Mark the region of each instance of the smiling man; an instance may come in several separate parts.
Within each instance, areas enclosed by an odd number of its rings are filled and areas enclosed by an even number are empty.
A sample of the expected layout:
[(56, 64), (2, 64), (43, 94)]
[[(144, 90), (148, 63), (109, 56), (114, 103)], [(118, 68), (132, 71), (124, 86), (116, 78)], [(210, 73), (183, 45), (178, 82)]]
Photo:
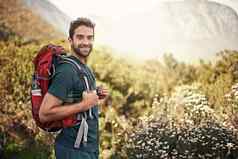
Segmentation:
[[(86, 120), (86, 125), (82, 119), (77, 125), (67, 128), (63, 128), (59, 135), (57, 137), (55, 143), (55, 149), (56, 159), (97, 159), (99, 154), (98, 123), (98, 106), (99, 98), (104, 97), (108, 95), (107, 89), (102, 88), (99, 97), (95, 90), (96, 90), (96, 83), (94, 75), (90, 69), (86, 64), (88, 57), (92, 51), (94, 39), (94, 23), (90, 20), (86, 18), (79, 18), (71, 23), (69, 31), (69, 41), (72, 51), (72, 56), (68, 57), (76, 62), (83, 70), (87, 76), (89, 87), (91, 91), (85, 92), (85, 84), (83, 79), (79, 76), (78, 72), (74, 70), (71, 64), (65, 63), (61, 64), (56, 68), (56, 72), (48, 91), (48, 92), (45, 96), (41, 106), (39, 115), (41, 122), (45, 122), (61, 120), (73, 115), (77, 115), (79, 113), (83, 114)], [(82, 143), (78, 138), (80, 133), (84, 133), (84, 140), (86, 133), (87, 143)], [(82, 129), (87, 131), (87, 132), (79, 130)]]

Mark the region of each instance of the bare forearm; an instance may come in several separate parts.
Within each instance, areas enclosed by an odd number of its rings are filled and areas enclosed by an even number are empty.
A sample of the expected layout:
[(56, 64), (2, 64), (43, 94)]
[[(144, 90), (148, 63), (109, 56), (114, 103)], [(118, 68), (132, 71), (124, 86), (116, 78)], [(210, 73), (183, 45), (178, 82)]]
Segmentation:
[(43, 122), (47, 122), (52, 121), (61, 120), (65, 118), (76, 114), (80, 112), (85, 111), (83, 108), (84, 103), (82, 102), (78, 103), (77, 103), (66, 105), (61, 105), (55, 106), (51, 108), (46, 111), (44, 111), (44, 110), (40, 112), (40, 120)]
[(61, 104), (64, 103), (58, 98), (54, 96), (49, 93), (46, 94), (43, 100), (42, 104), (40, 108), (39, 114), (40, 120), (41, 122), (45, 122), (61, 120), (76, 114), (80, 112), (82, 112), (86, 111), (98, 103), (98, 97), (95, 92), (88, 92), (90, 93), (86, 93), (86, 94), (81, 102), (72, 104), (65, 105)]

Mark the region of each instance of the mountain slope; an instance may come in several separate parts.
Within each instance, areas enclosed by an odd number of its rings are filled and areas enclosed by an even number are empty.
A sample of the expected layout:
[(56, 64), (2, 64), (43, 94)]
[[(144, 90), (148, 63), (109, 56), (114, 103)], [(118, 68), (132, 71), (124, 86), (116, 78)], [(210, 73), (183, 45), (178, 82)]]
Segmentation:
[(71, 19), (70, 17), (65, 14), (54, 5), (50, 2), (46, 0), (22, 0), (26, 6), (30, 8), (33, 12), (39, 15), (58, 30), (66, 35), (67, 35), (68, 30)]
[(14, 34), (19, 36), (25, 39), (35, 39), (33, 40), (48, 39), (61, 38), (65, 36), (62, 33), (58, 31), (51, 25), (43, 19), (40, 16), (33, 12), (28, 8), (26, 6), (21, 0), (0, 0), (0, 39), (6, 39), (8, 35), (10, 35)]
[(164, 53), (172, 53), (176, 59), (189, 62), (193, 60), (201, 59), (212, 59), (216, 54), (218, 52), (225, 49), (234, 50), (238, 50), (238, 16), (236, 11), (230, 7), (221, 3), (211, 2), (207, 0), (170, 0), (172, 1), (159, 2), (151, 9), (128, 15), (126, 15), (114, 22), (110, 29), (106, 29), (105, 35), (106, 43), (116, 49), (120, 50), (123, 54), (125, 56), (131, 55), (132, 58), (144, 59), (153, 58), (162, 58)]

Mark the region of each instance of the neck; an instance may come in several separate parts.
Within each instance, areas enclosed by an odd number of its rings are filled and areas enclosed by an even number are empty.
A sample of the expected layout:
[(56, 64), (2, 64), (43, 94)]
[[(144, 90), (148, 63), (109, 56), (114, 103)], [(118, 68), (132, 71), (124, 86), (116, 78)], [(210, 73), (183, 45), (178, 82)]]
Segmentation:
[(74, 51), (72, 55), (76, 57), (76, 58), (80, 60), (81, 63), (86, 64), (87, 63), (87, 59), (88, 58), (77, 55)]

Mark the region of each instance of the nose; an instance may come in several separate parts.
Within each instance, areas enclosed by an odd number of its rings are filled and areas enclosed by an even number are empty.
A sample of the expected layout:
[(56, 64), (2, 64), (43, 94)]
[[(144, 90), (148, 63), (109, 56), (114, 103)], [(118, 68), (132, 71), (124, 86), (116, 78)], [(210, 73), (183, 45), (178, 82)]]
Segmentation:
[(87, 45), (91, 42), (86, 38), (84, 38), (82, 42), (84, 45)]

